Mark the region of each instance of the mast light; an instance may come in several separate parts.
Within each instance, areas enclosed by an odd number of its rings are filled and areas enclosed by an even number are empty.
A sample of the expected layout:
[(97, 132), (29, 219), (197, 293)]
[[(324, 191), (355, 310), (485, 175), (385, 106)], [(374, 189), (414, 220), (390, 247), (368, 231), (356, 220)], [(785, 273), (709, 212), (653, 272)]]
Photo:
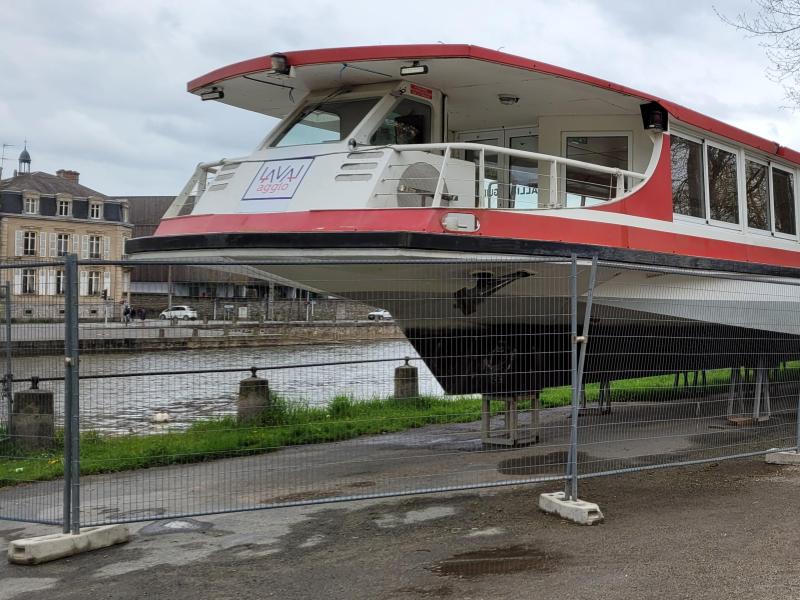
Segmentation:
[(224, 92), (222, 88), (216, 87), (212, 87), (211, 89), (200, 93), (200, 96), (203, 101), (218, 100), (224, 98)]
[(290, 69), (286, 55), (280, 54), (274, 54), (270, 56), (271, 60), (271, 68), (267, 71), (270, 73), (285, 75), (287, 75), (290, 73)]
[(400, 76), (407, 76), (427, 74), (428, 72), (428, 65), (420, 65), (418, 61), (413, 61), (412, 65), (408, 66), (402, 66), (400, 69)]

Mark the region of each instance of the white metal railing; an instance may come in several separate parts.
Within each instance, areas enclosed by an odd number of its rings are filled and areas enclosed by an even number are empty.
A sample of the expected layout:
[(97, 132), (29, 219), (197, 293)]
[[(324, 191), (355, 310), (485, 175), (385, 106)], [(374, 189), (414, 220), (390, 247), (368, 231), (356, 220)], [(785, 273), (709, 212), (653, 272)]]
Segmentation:
[[(448, 164), (453, 157), (453, 151), (473, 151), (478, 153), (477, 174), (476, 178), (478, 199), (477, 208), (511, 208), (511, 206), (490, 206), (487, 190), (487, 172), (486, 153), (501, 155), (549, 164), (549, 173), (536, 189), (537, 193), (546, 192), (549, 206), (538, 208), (553, 208), (566, 206), (566, 196), (569, 179), (559, 174), (562, 166), (576, 167), (584, 170), (608, 175), (614, 178), (607, 198), (614, 199), (626, 194), (626, 177), (631, 180), (630, 188), (647, 178), (645, 174), (632, 171), (609, 167), (557, 156), (476, 143), (461, 143), (455, 142), (388, 146), (392, 151), (442, 152), (442, 164), (433, 190), (432, 207), (444, 207), (449, 195), (445, 191)], [(229, 164), (252, 163), (263, 163), (263, 158), (244, 157), (200, 163), (162, 218), (168, 218), (180, 216), (188, 204), (190, 196), (195, 195), (195, 203), (207, 189), (210, 175), (217, 175), (219, 168)], [(328, 153), (349, 156), (362, 152), (372, 152), (375, 148), (364, 146), (356, 150)], [(506, 172), (504, 186), (511, 186), (510, 170), (502, 168), (498, 165), (489, 165), (495, 172)], [(420, 191), (415, 190), (407, 193), (418, 195)], [(400, 195), (405, 192), (397, 191), (391, 195)], [(598, 183), (595, 187), (605, 187)]]
[(390, 146), (396, 152), (411, 151), (443, 151), (443, 160), (435, 190), (432, 207), (441, 207), (448, 162), (451, 158), (453, 150), (479, 152), (478, 169), (478, 208), (488, 208), (485, 183), (486, 177), (486, 153), (509, 156), (549, 164), (549, 206), (554, 207), (560, 206), (560, 195), (564, 190), (560, 190), (558, 183), (560, 166), (571, 166), (594, 172), (610, 175), (615, 178), (615, 198), (621, 197), (625, 192), (625, 177), (638, 182), (645, 180), (645, 175), (641, 173), (589, 163), (563, 157), (476, 143), (431, 143), (429, 144), (401, 145)]
[(195, 200), (204, 192), (207, 186), (209, 174), (216, 174), (217, 168), (227, 163), (226, 159), (220, 159), (220, 160), (212, 162), (198, 164), (193, 174), (165, 213), (162, 218), (168, 218), (180, 216), (182, 210), (187, 203), (190, 196), (195, 192)]

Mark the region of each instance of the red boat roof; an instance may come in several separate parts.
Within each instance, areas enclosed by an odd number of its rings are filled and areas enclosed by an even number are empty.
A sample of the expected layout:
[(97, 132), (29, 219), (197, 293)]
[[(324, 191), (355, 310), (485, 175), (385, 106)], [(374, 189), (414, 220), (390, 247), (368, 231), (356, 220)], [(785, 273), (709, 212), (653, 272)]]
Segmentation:
[[(286, 58), (289, 66), (296, 68), (317, 65), (358, 63), (397, 60), (470, 59), (548, 75), (581, 83), (647, 101), (657, 101), (673, 116), (684, 123), (776, 156), (800, 165), (800, 152), (748, 132), (665, 99), (592, 76), (526, 58), (481, 47), (463, 44), (422, 44), (418, 45), (397, 45), (350, 47), (295, 51), (282, 53)], [(195, 93), (224, 82), (269, 71), (272, 66), (272, 54), (232, 64), (215, 70), (193, 80), (187, 84), (188, 91)]]

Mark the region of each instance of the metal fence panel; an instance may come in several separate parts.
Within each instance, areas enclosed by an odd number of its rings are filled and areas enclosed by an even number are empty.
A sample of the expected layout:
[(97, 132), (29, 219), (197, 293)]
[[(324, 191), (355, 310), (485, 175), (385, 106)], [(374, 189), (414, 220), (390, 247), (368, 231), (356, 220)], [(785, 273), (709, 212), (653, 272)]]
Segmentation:
[(582, 477), (753, 455), (797, 446), (798, 392), (800, 388), (800, 309), (797, 282), (747, 277), (708, 276), (694, 271), (647, 269), (601, 264), (584, 380), (588, 407), (579, 419), (579, 467)]
[[(342, 500), (564, 479), (569, 427), (558, 419), (540, 418), (539, 391), (557, 384), (556, 405), (568, 397), (568, 260), (532, 261), (472, 261), (327, 264), (229, 264), (214, 268), (171, 264), (168, 287), (159, 298), (144, 294), (112, 304), (111, 298), (81, 293), (81, 451), (80, 522), (84, 525)], [(252, 371), (268, 381), (269, 391), (255, 417), (242, 418), (242, 386), (247, 387)], [(266, 272), (283, 279), (302, 279), (303, 289), (271, 285), (262, 279)], [(81, 261), (80, 268), (97, 281), (105, 263)], [(416, 370), (416, 389), (397, 399), (396, 390), (408, 388), (402, 377)], [(112, 275), (109, 290), (119, 288)]]
[[(55, 524), (63, 523), (63, 482), (59, 480), (64, 468), (64, 407), (61, 380), (64, 376), (63, 363), (64, 303), (55, 286), (62, 284), (63, 263), (51, 261), (39, 262), (32, 259), (16, 264), (0, 266), (1, 300), (2, 304), (0, 337), (4, 349), (3, 400), (0, 410), (0, 488), (0, 519)], [(50, 355), (61, 355), (52, 361)]]
[[(800, 378), (800, 315), (795, 281), (640, 267), (566, 257), (533, 258), (490, 257), (466, 260), (301, 260), (150, 264), (133, 287), (127, 282), (140, 263), (78, 260), (73, 303), (63, 298), (62, 263), (3, 265), (2, 277), (12, 282), (3, 309), (12, 316), (4, 322), (13, 393), (28, 391), (35, 376), (54, 399), (52, 444), (45, 449), (25, 447), (19, 434), (11, 440), (7, 393), (0, 417), (0, 517), (60, 524), (72, 530), (88, 525), (538, 482), (566, 482), (567, 496), (577, 496), (579, 478), (750, 455), (797, 445)], [(73, 459), (64, 455), (65, 393), (78, 382)], [(76, 316), (80, 360), (65, 371), (65, 319), (70, 321), (70, 307)], [(42, 269), (45, 288), (13, 288), (25, 269)], [(73, 366), (80, 380), (66, 381)]]

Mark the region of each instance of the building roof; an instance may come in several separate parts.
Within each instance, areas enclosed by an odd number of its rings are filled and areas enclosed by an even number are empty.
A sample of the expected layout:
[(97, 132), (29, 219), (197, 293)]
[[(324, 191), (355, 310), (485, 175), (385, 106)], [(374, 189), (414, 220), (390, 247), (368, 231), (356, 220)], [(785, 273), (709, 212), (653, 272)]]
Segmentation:
[(105, 198), (107, 197), (103, 194), (74, 181), (43, 172), (38, 171), (30, 173), (20, 173), (13, 177), (0, 181), (0, 191), (34, 191), (44, 195), (54, 195), (60, 193), (70, 194), (75, 197), (86, 197), (93, 196)]
[(19, 156), (19, 161), (22, 162), (26, 162), (30, 163), (31, 161), (31, 157), (28, 151), (27, 152), (27, 147), (25, 147)]

